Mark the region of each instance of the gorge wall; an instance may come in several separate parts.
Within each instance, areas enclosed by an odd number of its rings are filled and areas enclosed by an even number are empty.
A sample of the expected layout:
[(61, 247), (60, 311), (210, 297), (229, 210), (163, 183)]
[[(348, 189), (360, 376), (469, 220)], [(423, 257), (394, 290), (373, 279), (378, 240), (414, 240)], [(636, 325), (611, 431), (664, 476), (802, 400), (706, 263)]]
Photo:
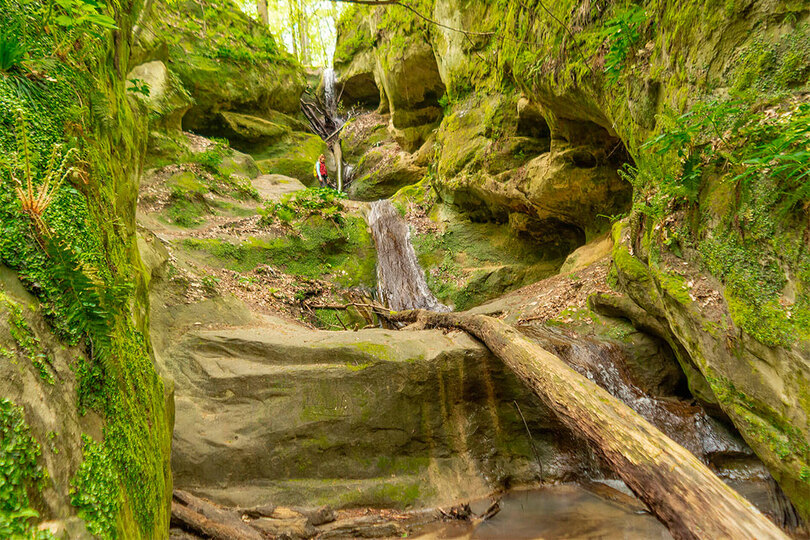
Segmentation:
[(0, 241), (2, 378), (0, 382), (2, 439), (0, 454), (4, 481), (0, 503), (0, 535), (7, 537), (42, 537), (47, 531), (36, 532), (37, 522), (57, 536), (86, 537), (164, 538), (168, 525), (172, 481), (169, 464), (173, 408), (172, 388), (162, 383), (154, 366), (149, 339), (147, 284), (135, 238), (135, 202), (146, 144), (147, 114), (133, 97), (126, 78), (132, 64), (132, 29), (142, 8), (141, 1), (119, 2), (109, 14), (93, 8), (80, 16), (71, 5), (55, 7), (48, 2), (4, 2), (0, 2), (0, 31), (6, 52), (13, 43), (23, 53), (4, 67), (0, 82), (0, 150), (2, 154), (0, 211), (3, 233)]
[[(810, 479), (806, 390), (808, 369), (808, 197), (800, 172), (782, 165), (779, 155), (807, 148), (807, 98), (810, 52), (809, 8), (801, 2), (702, 1), (685, 5), (663, 2), (566, 1), (550, 6), (554, 19), (533, 2), (425, 0), (417, 8), (437, 25), (395, 7), (350, 10), (340, 28), (335, 64), (347, 98), (359, 107), (374, 107), (388, 122), (387, 133), (377, 132), (377, 148), (389, 147), (384, 175), (368, 157), (360, 161), (353, 190), (359, 196), (387, 196), (407, 182), (390, 171), (422, 167), (417, 197), (430, 196), (473, 221), (504, 225), (562, 257), (613, 227), (613, 261), (610, 278), (620, 315), (655, 328), (677, 356), (695, 398), (727, 415), (767, 466), (804, 517), (810, 516)], [(409, 200), (415, 189), (405, 188), (394, 199)]]

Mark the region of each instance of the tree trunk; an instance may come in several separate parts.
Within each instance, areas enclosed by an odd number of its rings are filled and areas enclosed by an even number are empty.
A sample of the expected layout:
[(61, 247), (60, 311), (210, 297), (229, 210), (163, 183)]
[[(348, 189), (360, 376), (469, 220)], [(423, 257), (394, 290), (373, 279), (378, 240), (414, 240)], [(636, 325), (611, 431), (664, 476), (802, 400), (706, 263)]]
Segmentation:
[[(172, 501), (171, 506), (171, 520), (173, 525), (196, 534), (215, 540), (254, 540), (254, 536), (250, 535), (246, 535), (241, 531), (229, 525), (212, 520), (197, 512), (188, 507), (184, 506), (176, 501)], [(252, 530), (258, 538), (262, 537), (258, 531)]]
[(257, 12), (260, 20), (265, 27), (269, 26), (269, 22), (268, 7), (267, 0), (257, 0), (256, 4), (257, 8)]
[(297, 19), (299, 31), (299, 59), (302, 65), (309, 65), (309, 49), (308, 45), (309, 33), (308, 23), (306, 11), (306, 7), (302, 1), (303, 0), (296, 0), (297, 15)]
[(328, 147), (334, 158), (335, 164), (337, 183), (337, 191), (343, 191), (343, 171), (342, 148), (340, 140), (338, 136), (328, 143)]
[(673, 441), (627, 406), (594, 383), (572, 369), (560, 359), (522, 336), (518, 331), (499, 320), (487, 316), (458, 313), (444, 314), (415, 310), (390, 314), (390, 319), (402, 322), (421, 322), (429, 326), (460, 328), (481, 340), (498, 357), (575, 433), (588, 440), (633, 491), (669, 529), (675, 539), (734, 538), (787, 539), (786, 535), (758, 511), (754, 506), (725, 484), (691, 453)]

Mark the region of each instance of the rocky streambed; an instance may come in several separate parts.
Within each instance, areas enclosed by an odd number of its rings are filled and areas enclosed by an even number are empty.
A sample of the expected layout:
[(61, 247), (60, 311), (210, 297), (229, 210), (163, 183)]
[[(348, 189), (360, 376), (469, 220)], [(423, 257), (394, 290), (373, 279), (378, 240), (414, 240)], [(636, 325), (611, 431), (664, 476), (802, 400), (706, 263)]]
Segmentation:
[[(355, 329), (329, 330), (302, 320), (304, 306), (335, 302), (336, 273), (314, 281), (286, 274), (282, 266), (259, 266), (251, 270), (228, 270), (226, 257), (245, 257), (237, 250), (224, 255), (199, 249), (198, 239), (255, 247), (262, 235), (299, 234), (274, 230), (240, 214), (239, 207), (252, 211), (304, 189), (294, 178), (260, 176), (246, 167), (243, 178), (257, 188), (258, 200), (250, 203), (210, 193), (211, 213), (192, 229), (173, 226), (160, 205), (143, 204), (140, 213), (142, 251), (151, 279), (151, 328), (156, 357), (167, 379), (174, 381), (175, 421), (172, 461), (175, 488), (199, 498), (197, 510), (182, 501), (175, 501), (205, 518), (204, 504), (213, 504), (215, 517), (237, 518), (264, 535), (308, 538), (421, 535), (432, 537), (514, 538), (526, 535), (585, 537), (603, 534), (667, 538), (667, 534), (582, 440), (575, 438), (485, 347), (464, 333), (435, 330), (401, 331), (355, 325)], [(686, 392), (682, 373), (663, 343), (618, 320), (582, 313), (587, 295), (604, 290), (605, 273), (598, 262), (589, 266), (596, 244), (577, 251), (569, 265), (574, 273), (546, 280), (478, 307), (475, 311), (505, 318), (652, 421), (752, 497), (761, 509), (783, 524), (795, 523), (795, 514), (756, 457), (726, 422), (710, 417)], [(379, 253), (381, 236), (403, 245), (386, 253), (388, 270), (406, 267), (398, 255), (411, 249), (410, 263), (419, 269), (406, 227), (396, 235), (398, 214), (389, 204), (388, 226), (372, 223)], [(147, 204), (166, 182), (176, 182), (177, 174), (155, 176), (143, 188)], [(362, 217), (369, 207), (347, 201), (344, 211)], [(500, 500), (500, 513), (483, 520), (492, 500)], [(457, 510), (470, 501), (474, 510)], [(395, 289), (421, 291), (418, 285)], [(396, 279), (409, 279), (403, 269)], [(189, 533), (174, 530), (178, 539)]]

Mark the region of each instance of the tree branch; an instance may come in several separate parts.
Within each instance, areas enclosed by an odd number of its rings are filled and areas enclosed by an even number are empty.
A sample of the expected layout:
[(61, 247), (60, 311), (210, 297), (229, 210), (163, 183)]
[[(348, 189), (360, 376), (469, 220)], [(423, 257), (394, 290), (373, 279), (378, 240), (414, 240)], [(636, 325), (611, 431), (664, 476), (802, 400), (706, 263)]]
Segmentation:
[(495, 32), (474, 32), (449, 26), (429, 18), (412, 7), (398, 0), (329, 0), (335, 2), (374, 6), (393, 5), (399, 6), (408, 10), (423, 20), (438, 27), (470, 36), (490, 36), (495, 35)]

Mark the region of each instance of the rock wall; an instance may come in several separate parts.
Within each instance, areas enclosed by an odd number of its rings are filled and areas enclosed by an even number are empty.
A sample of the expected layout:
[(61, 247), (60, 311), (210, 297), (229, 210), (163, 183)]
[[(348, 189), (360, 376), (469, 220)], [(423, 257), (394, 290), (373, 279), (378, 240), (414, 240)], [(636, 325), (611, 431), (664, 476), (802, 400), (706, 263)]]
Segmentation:
[[(715, 400), (770, 469), (805, 519), (810, 517), (810, 431), (805, 387), (810, 358), (807, 352), (808, 256), (805, 185), (795, 183), (806, 166), (793, 175), (757, 164), (779, 159), (774, 145), (783, 144), (781, 152), (802, 151), (802, 103), (808, 87), (808, 7), (802, 2), (701, 1), (687, 4), (650, 1), (641, 3), (564, 1), (551, 6), (554, 18), (532, 4), (494, 0), (474, 3), (451, 0), (421, 2), (420, 9), (444, 26), (421, 24), (401, 12), (386, 15), (399, 21), (361, 43), (380, 58), (391, 36), (418, 27), (432, 48), (447, 95), (444, 118), (437, 134), (439, 170), (433, 182), (442, 197), (489, 219), (503, 219), (534, 232), (555, 221), (590, 238), (606, 229), (609, 221), (599, 217), (628, 212), (631, 181), (633, 206), (628, 220), (616, 233), (614, 284), (661, 325), (688, 373), (693, 391), (705, 400)], [(513, 153), (514, 162), (499, 170), (492, 143), (523, 136), (535, 141), (533, 150)], [(521, 94), (514, 129), (492, 112), (493, 97), (512, 89), (506, 100)], [(615, 172), (623, 162), (629, 167), (621, 178)], [(366, 20), (382, 20), (381, 8)]]
[[(165, 387), (155, 370), (149, 342), (146, 281), (135, 239), (135, 202), (146, 143), (147, 114), (128, 89), (132, 27), (141, 9), (141, 2), (122, 2), (113, 13), (101, 8), (74, 26), (64, 22), (76, 20), (63, 4), (4, 2), (0, 2), (0, 31), (6, 43), (16, 43), (26, 54), (23, 64), (12, 64), (0, 80), (0, 151), (5, 157), (0, 167), (1, 283), (0, 348), (2, 355), (0, 454), (0, 529), (5, 537), (33, 537), (38, 524), (60, 537), (163, 538), (168, 527), (171, 491), (170, 452), (173, 406), (170, 386)], [(31, 206), (28, 182), (40, 203)], [(26, 189), (15, 192), (16, 177)], [(40, 197), (47, 186), (51, 195)]]

